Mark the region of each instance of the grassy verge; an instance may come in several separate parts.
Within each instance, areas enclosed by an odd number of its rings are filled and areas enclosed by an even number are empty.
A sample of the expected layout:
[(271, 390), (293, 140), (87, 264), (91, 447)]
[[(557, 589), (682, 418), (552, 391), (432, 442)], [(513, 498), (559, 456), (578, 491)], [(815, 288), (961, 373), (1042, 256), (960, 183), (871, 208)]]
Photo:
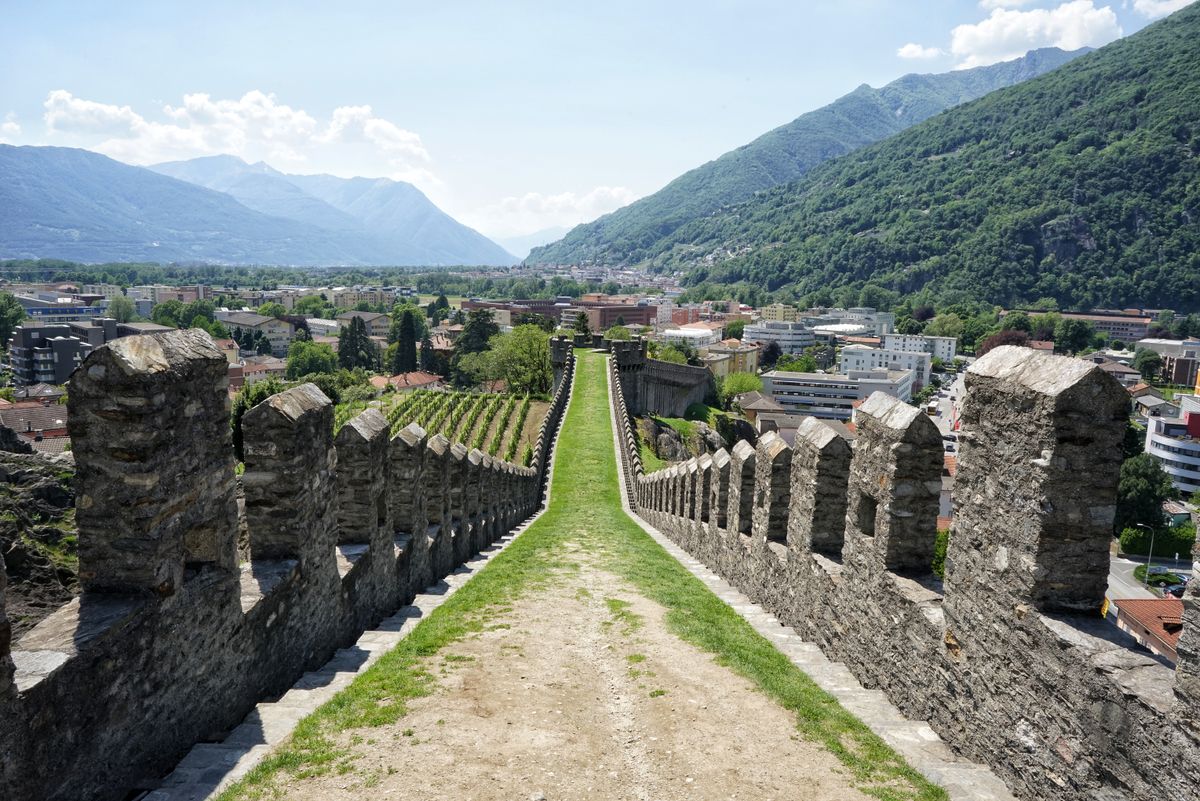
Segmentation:
[[(560, 440), (550, 507), (536, 523), (412, 631), (409, 636), (345, 690), (300, 724), (293, 736), (244, 779), (221, 795), (220, 800), (267, 798), (273, 784), (284, 772), (298, 778), (319, 773), (353, 770), (350, 750), (338, 746), (337, 733), (349, 729), (392, 723), (404, 714), (409, 700), (432, 692), (434, 681), (429, 659), (445, 646), (484, 628), (492, 614), (507, 609), (515, 598), (551, 580), (556, 572), (574, 568), (564, 557), (563, 543), (577, 543), (666, 609), (668, 626), (676, 635), (710, 654), (796, 715), (801, 734), (829, 749), (847, 768), (863, 792), (886, 801), (942, 801), (946, 794), (911, 769), (885, 744), (813, 682), (638, 527), (621, 509), (603, 355), (577, 351), (579, 361), (573, 399)], [(619, 601), (605, 599), (614, 618), (632, 625)]]

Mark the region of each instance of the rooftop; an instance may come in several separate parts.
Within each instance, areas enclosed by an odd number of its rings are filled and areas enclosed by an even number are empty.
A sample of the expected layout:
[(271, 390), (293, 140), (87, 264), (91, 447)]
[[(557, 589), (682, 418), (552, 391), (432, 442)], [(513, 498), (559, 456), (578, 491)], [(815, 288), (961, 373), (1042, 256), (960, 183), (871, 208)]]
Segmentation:
[(1137, 623), (1161, 640), (1172, 649), (1176, 649), (1182, 629), (1183, 601), (1174, 598), (1158, 599), (1113, 599), (1121, 614)]

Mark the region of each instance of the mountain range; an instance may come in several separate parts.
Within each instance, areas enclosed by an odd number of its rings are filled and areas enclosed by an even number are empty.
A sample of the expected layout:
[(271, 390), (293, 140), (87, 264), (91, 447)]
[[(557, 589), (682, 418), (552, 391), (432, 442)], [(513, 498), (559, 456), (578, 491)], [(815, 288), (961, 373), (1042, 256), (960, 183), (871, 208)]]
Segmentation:
[(957, 105), (1048, 72), (1091, 50), (1086, 48), (1068, 52), (1054, 47), (1031, 51), (1022, 58), (988, 66), (939, 74), (908, 74), (876, 90), (865, 84), (830, 104), (806, 114), (680, 176), (655, 193), (591, 222), (577, 227), (559, 242), (533, 249), (527, 263), (566, 263), (637, 264), (662, 249), (660, 245), (681, 226), (764, 191), (799, 178), (818, 164), (883, 139)]
[(708, 282), (776, 291), (817, 303), (913, 294), (937, 301), (975, 300), (1011, 306), (1053, 300), (1062, 308), (1163, 307), (1185, 312), (1200, 310), (1200, 69), (1200, 4), (1195, 4), (1049, 73), (950, 110), (890, 138), (813, 169), (805, 177), (679, 227), (643, 254), (651, 268), (688, 270), (686, 282), (694, 286)]
[(233, 156), (213, 156), (143, 168), (127, 165), (86, 150), (52, 147), (19, 147), (0, 145), (0, 209), (0, 258), (52, 257), (90, 262), (134, 261), (301, 265), (509, 265), (517, 260), (500, 246), (441, 211), (412, 184), (384, 179), (286, 175), (263, 163), (249, 164)]

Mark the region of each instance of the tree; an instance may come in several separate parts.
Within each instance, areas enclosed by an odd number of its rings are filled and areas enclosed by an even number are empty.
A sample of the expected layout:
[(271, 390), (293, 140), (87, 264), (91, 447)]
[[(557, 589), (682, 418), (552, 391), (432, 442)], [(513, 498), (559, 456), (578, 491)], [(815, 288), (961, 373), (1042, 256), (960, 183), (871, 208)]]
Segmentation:
[(1033, 330), (1032, 322), (1028, 314), (1024, 312), (1018, 311), (1006, 315), (1003, 319), (1002, 324), (1002, 329), (1007, 330), (1021, 331), (1027, 334)]
[(798, 355), (785, 354), (779, 357), (775, 364), (775, 369), (784, 371), (799, 372), (815, 372), (818, 368), (816, 359), (811, 355), (806, 354)]
[(503, 380), (510, 392), (538, 395), (547, 395), (552, 387), (553, 375), (549, 353), (549, 334), (534, 324), (515, 327), (511, 333), (494, 335), (487, 350), (465, 355), (460, 362), (460, 369), (477, 381), (492, 380)]
[(553, 320), (549, 317), (531, 312), (522, 312), (511, 317), (513, 326), (533, 324), (539, 326), (549, 333), (554, 331), (556, 326)]
[(995, 348), (1004, 345), (1027, 346), (1030, 337), (1026, 331), (1019, 329), (1011, 329), (1007, 328), (985, 339), (976, 349), (976, 355), (981, 356)]
[(1057, 327), (1062, 319), (1059, 314), (1051, 312), (1051, 313), (1036, 315), (1030, 319), (1032, 328), (1030, 332), (1031, 339), (1041, 341), (1047, 341), (1054, 340)]
[(632, 339), (632, 334), (627, 328), (622, 325), (614, 325), (604, 332), (604, 338), (608, 340), (615, 340), (620, 341)]
[(773, 368), (782, 354), (781, 346), (775, 341), (770, 341), (764, 347), (760, 359), (762, 366), (766, 368)]
[(924, 330), (925, 334), (932, 336), (940, 336), (957, 338), (962, 335), (965, 321), (957, 314), (952, 312), (937, 315), (928, 322)]
[(1057, 323), (1054, 333), (1054, 339), (1056, 350), (1072, 354), (1078, 353), (1086, 348), (1091, 342), (1095, 332), (1094, 327), (1085, 321), (1072, 318), (1063, 318)]
[(388, 337), (389, 344), (398, 341), (403, 318), (406, 312), (411, 313), (415, 335), (415, 341), (419, 343), (423, 339), (429, 335), (429, 329), (425, 312), (421, 307), (411, 303), (396, 303), (391, 310), (391, 322)]
[(1157, 461), (1147, 453), (1141, 453), (1122, 462), (1117, 493), (1116, 513), (1114, 523), (1116, 533), (1142, 524), (1155, 528), (1162, 528), (1166, 522), (1162, 507), (1163, 502), (1178, 497), (1178, 492)]
[(314, 343), (310, 341), (296, 340), (289, 344), (285, 377), (289, 380), (295, 380), (303, 376), (316, 373), (332, 373), (338, 370), (338, 358), (329, 345)]
[(576, 313), (573, 327), (574, 331), (579, 334), (590, 335), (591, 331), (589, 321), (585, 312), (581, 310)]
[(719, 390), (719, 396), (723, 407), (728, 409), (734, 398), (742, 394), (753, 391), (761, 391), (763, 387), (762, 379), (753, 373), (745, 372), (734, 372), (725, 377), (720, 383)]
[(379, 362), (378, 348), (369, 338), (365, 324), (361, 317), (353, 317), (347, 327), (342, 329), (339, 334), (338, 359), (339, 365), (346, 369), (363, 368), (369, 370), (375, 370)]
[(301, 298), (294, 303), (293, 312), (298, 315), (310, 317), (329, 318), (336, 316), (336, 310), (323, 295), (308, 295)]
[(394, 360), (391, 366), (393, 374), (400, 374), (415, 371), (418, 365), (418, 352), (417, 348), (418, 338), (416, 316), (412, 309), (407, 308), (401, 313), (395, 346)]
[(185, 306), (180, 300), (169, 300), (155, 305), (151, 310), (151, 321), (157, 324), (175, 328), (183, 327), (182, 316)]
[(231, 411), (231, 426), (234, 451), (238, 461), (244, 461), (244, 456), (242, 426), (242, 418), (247, 411), (274, 394), (284, 391), (285, 387), (281, 382), (274, 378), (269, 378), (244, 387), (235, 398)]
[(741, 319), (737, 319), (728, 322), (725, 327), (726, 337), (740, 340), (743, 338), (746, 321)]
[(454, 345), (454, 352), (450, 360), (449, 369), (452, 380), (459, 384), (469, 384), (472, 380), (472, 375), (461, 363), (464, 357), (487, 350), (490, 340), (499, 333), (499, 326), (494, 321), (492, 312), (487, 309), (475, 309), (469, 313), (462, 332)]
[(1132, 367), (1138, 371), (1146, 382), (1152, 382), (1157, 379), (1162, 367), (1162, 359), (1161, 355), (1154, 351), (1147, 349), (1140, 349), (1136, 352)]
[(257, 313), (264, 316), (279, 318), (284, 316), (288, 313), (286, 308), (280, 303), (271, 301), (263, 304), (258, 308)]
[(109, 302), (107, 309), (107, 315), (121, 323), (127, 323), (133, 320), (136, 316), (136, 308), (134, 302), (123, 294), (114, 296)]
[(14, 329), (25, 319), (26, 313), (24, 308), (16, 299), (12, 293), (4, 292), (0, 294), (0, 346), (7, 348), (7, 344), (11, 339)]
[(655, 358), (660, 361), (678, 364), (687, 364), (688, 360), (686, 354), (678, 348), (672, 345), (666, 345), (659, 348), (655, 354)]

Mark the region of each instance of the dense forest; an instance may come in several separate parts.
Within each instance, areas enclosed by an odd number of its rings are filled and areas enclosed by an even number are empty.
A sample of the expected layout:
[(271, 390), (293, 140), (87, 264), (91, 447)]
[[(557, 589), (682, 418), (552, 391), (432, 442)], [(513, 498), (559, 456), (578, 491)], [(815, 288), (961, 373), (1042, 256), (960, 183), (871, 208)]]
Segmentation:
[(974, 299), (1013, 307), (1051, 301), (1063, 308), (1147, 306), (1189, 311), (1200, 309), (1200, 69), (1200, 3), (1046, 75), (949, 111), (882, 142), (823, 165), (801, 180), (681, 228), (646, 261), (655, 269), (687, 269), (687, 282), (701, 294), (729, 284), (800, 298), (865, 290), (886, 295), (921, 293), (943, 303)]
[(655, 250), (657, 244), (684, 224), (773, 187), (796, 180), (820, 163), (897, 133), (940, 112), (993, 91), (1048, 72), (1089, 50), (1066, 52), (1054, 47), (1032, 51), (1022, 58), (983, 67), (940, 74), (908, 74), (878, 89), (863, 85), (833, 103), (803, 115), (718, 158), (680, 176), (659, 191), (588, 224), (576, 227), (561, 241), (533, 250), (526, 263), (566, 263), (593, 262), (613, 264), (639, 261)]

